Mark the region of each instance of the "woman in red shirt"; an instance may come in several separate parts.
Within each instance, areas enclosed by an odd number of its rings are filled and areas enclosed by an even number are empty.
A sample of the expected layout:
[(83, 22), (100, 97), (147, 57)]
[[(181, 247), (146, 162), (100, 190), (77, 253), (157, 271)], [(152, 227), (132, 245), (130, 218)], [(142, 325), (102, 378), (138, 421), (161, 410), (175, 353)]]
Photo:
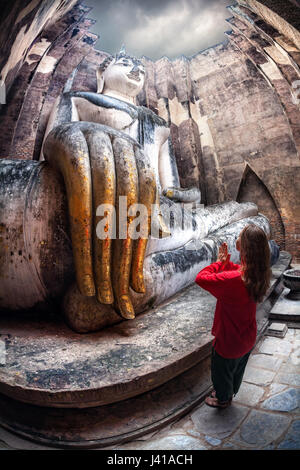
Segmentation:
[(270, 263), (270, 250), (267, 237), (264, 231), (256, 225), (252, 224), (245, 227), (241, 232), (236, 243), (236, 248), (240, 252), (241, 264), (235, 264), (230, 261), (227, 244), (223, 243), (219, 249), (218, 258), (216, 262), (208, 266), (199, 272), (195, 281), (198, 285), (216, 297), (217, 301), (211, 335), (215, 336), (212, 349), (211, 372), (214, 389), (211, 395), (205, 399), (205, 403), (210, 406), (224, 408), (231, 404), (232, 396), (237, 394), (240, 386), (248, 359), (256, 341), (257, 328), (256, 323), (256, 303), (262, 301), (270, 283), (271, 274)]

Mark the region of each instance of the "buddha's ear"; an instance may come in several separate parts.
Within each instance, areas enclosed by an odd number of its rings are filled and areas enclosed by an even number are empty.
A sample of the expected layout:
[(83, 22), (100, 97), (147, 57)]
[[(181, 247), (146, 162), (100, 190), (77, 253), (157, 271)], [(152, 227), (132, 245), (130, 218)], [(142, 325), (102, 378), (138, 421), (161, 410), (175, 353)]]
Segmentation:
[(102, 93), (104, 86), (104, 80), (103, 71), (98, 67), (96, 71), (97, 83), (97, 93)]

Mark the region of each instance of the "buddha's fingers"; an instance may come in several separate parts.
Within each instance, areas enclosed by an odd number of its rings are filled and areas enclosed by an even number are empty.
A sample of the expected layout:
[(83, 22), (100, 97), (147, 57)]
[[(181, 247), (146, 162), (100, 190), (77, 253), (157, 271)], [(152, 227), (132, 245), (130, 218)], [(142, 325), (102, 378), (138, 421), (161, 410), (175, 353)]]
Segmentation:
[(87, 144), (84, 136), (78, 127), (73, 123), (71, 124), (64, 124), (53, 129), (48, 135), (44, 144), (44, 154), (47, 161), (62, 174), (65, 184), (68, 202), (69, 216), (72, 245), (76, 275), (78, 287), (83, 296), (95, 296), (95, 289), (93, 273), (92, 256), (92, 239), (91, 235), (92, 225), (92, 191), (89, 155)]
[(113, 265), (113, 287), (115, 295), (116, 306), (123, 318), (132, 319), (135, 315), (131, 300), (129, 296), (129, 283), (131, 267), (132, 251), (132, 240), (128, 231), (129, 225), (135, 217), (128, 215), (127, 217), (129, 207), (138, 202), (138, 176), (133, 148), (131, 143), (127, 140), (122, 138), (116, 137), (113, 141), (113, 147), (116, 171), (116, 182), (117, 194), (116, 192), (117, 236), (114, 242)]
[(144, 293), (145, 289), (143, 273), (143, 268), (145, 255), (149, 236), (151, 229), (151, 216), (152, 204), (154, 204), (156, 200), (156, 186), (155, 175), (149, 163), (147, 163), (143, 153), (138, 147), (135, 150), (136, 163), (138, 171), (139, 189), (139, 195), (140, 213), (139, 217), (140, 221), (140, 226), (139, 228), (140, 236), (133, 241), (133, 248), (131, 270), (131, 279), (130, 283), (132, 288), (137, 292)]
[[(96, 287), (98, 302), (105, 304), (112, 304), (114, 300), (111, 278), (111, 246), (115, 231), (115, 193), (116, 189), (114, 156), (110, 138), (105, 132), (90, 130), (83, 131), (88, 144), (92, 174), (93, 202), (93, 246), (94, 276)], [(101, 220), (96, 224), (96, 220), (100, 216)]]

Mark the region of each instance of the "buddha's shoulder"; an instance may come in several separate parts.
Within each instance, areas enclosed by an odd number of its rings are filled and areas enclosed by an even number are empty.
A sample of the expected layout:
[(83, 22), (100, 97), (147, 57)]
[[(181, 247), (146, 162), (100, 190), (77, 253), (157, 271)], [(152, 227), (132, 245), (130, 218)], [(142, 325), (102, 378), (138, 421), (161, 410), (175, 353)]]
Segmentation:
[(155, 124), (160, 127), (168, 127), (168, 125), (166, 121), (161, 117), (155, 113), (155, 112), (148, 108), (143, 106), (137, 106), (138, 114), (139, 114), (139, 118), (144, 120), (151, 121)]

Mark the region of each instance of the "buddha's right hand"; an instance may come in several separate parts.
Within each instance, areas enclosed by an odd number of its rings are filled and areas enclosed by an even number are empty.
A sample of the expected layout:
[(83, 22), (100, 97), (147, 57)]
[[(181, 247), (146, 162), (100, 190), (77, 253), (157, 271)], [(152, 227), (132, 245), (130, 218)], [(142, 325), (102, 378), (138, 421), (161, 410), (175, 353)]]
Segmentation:
[(164, 189), (162, 193), (166, 197), (176, 202), (191, 203), (200, 203), (201, 198), (201, 194), (199, 189), (197, 187), (185, 188), (169, 187), (165, 189)]
[[(129, 284), (136, 292), (145, 293), (143, 274), (143, 266), (148, 237), (151, 225), (151, 206), (157, 199), (155, 176), (138, 143), (125, 134), (99, 124), (79, 121), (60, 125), (54, 128), (47, 136), (43, 149), (46, 160), (63, 175), (68, 202), (71, 237), (77, 284), (82, 296), (96, 296), (100, 303), (113, 304), (122, 317), (129, 319), (135, 316), (129, 293)], [(96, 235), (97, 215), (97, 208), (103, 204), (108, 204), (116, 208), (116, 220), (119, 221), (119, 196), (127, 196), (127, 210), (132, 204), (139, 203), (147, 208), (147, 236), (132, 240), (127, 230), (133, 217), (127, 217), (124, 239), (120, 238), (118, 223), (116, 236), (113, 240), (113, 213), (108, 211), (106, 228), (107, 234), (103, 240)]]

